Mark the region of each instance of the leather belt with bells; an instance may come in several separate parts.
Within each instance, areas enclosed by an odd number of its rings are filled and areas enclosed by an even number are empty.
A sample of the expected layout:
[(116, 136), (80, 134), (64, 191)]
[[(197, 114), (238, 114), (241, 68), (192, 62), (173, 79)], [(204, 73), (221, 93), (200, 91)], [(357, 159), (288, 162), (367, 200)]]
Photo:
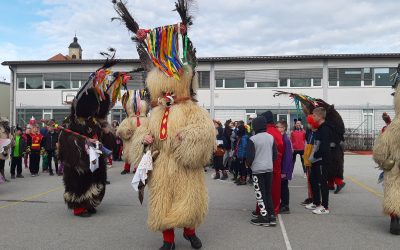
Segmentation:
[(174, 95), (167, 92), (168, 93), (164, 94), (163, 98), (159, 98), (158, 101), (159, 105), (166, 106), (164, 114), (162, 118), (160, 129), (160, 137), (159, 135), (160, 140), (164, 140), (167, 139), (168, 133), (168, 119), (170, 111), (170, 107), (175, 103), (175, 100)]

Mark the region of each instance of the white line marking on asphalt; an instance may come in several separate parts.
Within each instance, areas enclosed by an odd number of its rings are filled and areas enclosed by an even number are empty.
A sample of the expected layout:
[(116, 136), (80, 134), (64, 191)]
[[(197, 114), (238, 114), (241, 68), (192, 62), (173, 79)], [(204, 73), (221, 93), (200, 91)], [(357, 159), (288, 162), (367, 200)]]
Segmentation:
[(292, 248), (287, 234), (283, 220), (281, 215), (279, 214), (278, 213), (278, 217), (281, 229), (284, 239), (286, 245), (286, 249), (288, 250), (292, 250)]

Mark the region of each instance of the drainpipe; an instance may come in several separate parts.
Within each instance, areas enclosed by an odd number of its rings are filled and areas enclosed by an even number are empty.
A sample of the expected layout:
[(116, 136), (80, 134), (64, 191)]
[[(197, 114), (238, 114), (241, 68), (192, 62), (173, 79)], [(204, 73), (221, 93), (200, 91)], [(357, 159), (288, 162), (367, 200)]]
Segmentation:
[(9, 65), (10, 72), (11, 70), (10, 85), (10, 116), (9, 118), (11, 126), (15, 126), (16, 124), (15, 100), (16, 88), (15, 79), (14, 75), (15, 73), (12, 67), (10, 66)]
[(214, 105), (215, 91), (215, 74), (214, 67), (215, 69), (214, 62), (211, 62), (210, 73), (210, 115), (212, 119), (215, 119), (215, 109)]

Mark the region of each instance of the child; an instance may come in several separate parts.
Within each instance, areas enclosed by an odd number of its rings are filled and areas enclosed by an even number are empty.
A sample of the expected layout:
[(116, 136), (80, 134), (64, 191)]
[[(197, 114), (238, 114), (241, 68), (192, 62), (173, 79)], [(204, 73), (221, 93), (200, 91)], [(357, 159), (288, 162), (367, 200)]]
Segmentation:
[(282, 177), (281, 184), (281, 195), (280, 214), (290, 214), (289, 203), (289, 190), (288, 183), (292, 178), (293, 171), (294, 167), (293, 159), (293, 150), (291, 142), (287, 134), (287, 125), (286, 121), (279, 121), (276, 126), (281, 133), (283, 137), (284, 148), (285, 148), (282, 161), (281, 176)]
[(306, 135), (307, 141), (306, 139), (306, 144), (304, 152), (304, 164), (306, 169), (307, 179), (308, 192), (308, 196), (301, 204), (301, 205), (306, 206), (312, 203), (313, 202), (310, 178), (311, 168), (312, 164), (309, 158), (311, 158), (310, 157), (312, 153), (315, 139), (315, 132), (318, 128), (319, 127), (318, 123), (315, 122), (312, 116), (313, 115), (308, 115), (307, 118), (308, 128), (309, 128)]
[(10, 170), (11, 174), (11, 179), (15, 179), (15, 169), (17, 169), (17, 173), (16, 177), (19, 178), (25, 178), (22, 174), (22, 159), (24, 155), (25, 147), (26, 147), (24, 139), (22, 137), (22, 129), (18, 127), (17, 126), (15, 134), (15, 137), (12, 142), (11, 159), (11, 166)]
[(276, 226), (276, 219), (273, 202), (272, 201), (272, 186), (273, 166), (273, 162), (277, 157), (277, 149), (272, 135), (266, 133), (267, 120), (261, 116), (254, 119), (252, 123), (255, 135), (250, 138), (247, 145), (246, 150), (247, 153), (246, 164), (251, 167), (253, 175), (253, 184), (255, 191), (257, 203), (260, 210), (260, 215), (256, 218), (251, 220), (251, 223), (255, 225), (266, 226)]
[(246, 132), (246, 128), (245, 128), (244, 124), (240, 124), (238, 128), (237, 135), (238, 137), (237, 141), (237, 145), (235, 149), (236, 164), (235, 164), (240, 177), (236, 183), (238, 185), (246, 185), (247, 183), (247, 169), (245, 164), (246, 158), (246, 148), (249, 138)]
[(332, 169), (332, 159), (330, 149), (331, 131), (331, 127), (325, 122), (326, 112), (324, 108), (320, 107), (313, 110), (313, 118), (319, 125), (319, 127), (315, 134), (315, 141), (312, 155), (311, 155), (310, 159), (312, 163), (311, 172), (311, 179), (313, 198), (313, 203), (306, 206), (307, 209), (313, 210), (312, 213), (322, 215), (329, 214), (329, 192), (328, 183), (329, 175)]

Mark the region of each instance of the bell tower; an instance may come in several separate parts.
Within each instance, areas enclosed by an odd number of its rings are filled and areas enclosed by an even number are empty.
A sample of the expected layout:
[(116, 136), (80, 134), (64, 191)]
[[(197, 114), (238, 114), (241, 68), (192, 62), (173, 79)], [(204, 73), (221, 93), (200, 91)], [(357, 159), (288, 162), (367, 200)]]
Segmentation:
[(69, 57), (73, 60), (81, 60), (82, 58), (82, 49), (78, 42), (78, 39), (75, 33), (75, 37), (73, 38), (73, 42), (69, 45), (68, 50), (69, 48)]

